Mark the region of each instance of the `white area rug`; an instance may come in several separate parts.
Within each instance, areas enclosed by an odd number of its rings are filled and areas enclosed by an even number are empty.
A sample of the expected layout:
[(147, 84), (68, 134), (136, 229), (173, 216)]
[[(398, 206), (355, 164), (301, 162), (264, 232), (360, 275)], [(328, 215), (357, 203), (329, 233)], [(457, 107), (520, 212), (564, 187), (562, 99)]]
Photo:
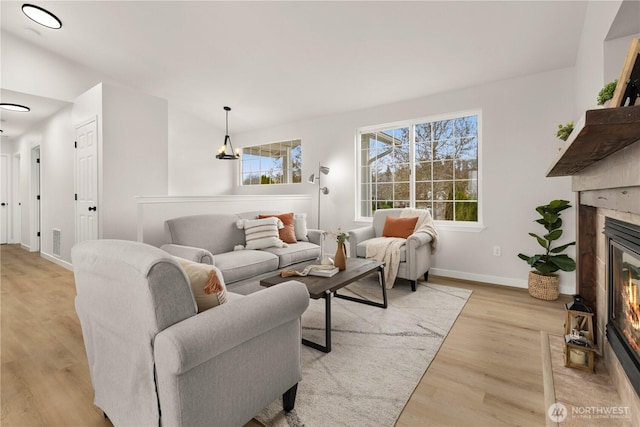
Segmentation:
[[(274, 402), (257, 416), (257, 420), (269, 427), (372, 426), (393, 426), (413, 391), (436, 354), (469, 297), (472, 291), (418, 281), (417, 291), (412, 293), (409, 286), (399, 285), (388, 291), (389, 308), (384, 309), (335, 298), (332, 301), (332, 351), (327, 354), (302, 345), (303, 378), (298, 387), (295, 409), (288, 414), (283, 413), (281, 400)], [(324, 345), (324, 300), (311, 300), (310, 306), (303, 316), (302, 336)], [(381, 301), (381, 292), (374, 275), (351, 285), (340, 292)]]

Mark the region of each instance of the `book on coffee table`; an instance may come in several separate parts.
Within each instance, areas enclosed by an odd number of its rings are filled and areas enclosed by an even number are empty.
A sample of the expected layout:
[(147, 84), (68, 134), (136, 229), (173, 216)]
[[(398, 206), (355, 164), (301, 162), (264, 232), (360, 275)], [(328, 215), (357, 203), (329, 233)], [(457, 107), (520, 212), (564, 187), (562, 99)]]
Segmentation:
[(339, 269), (336, 267), (329, 269), (311, 269), (308, 273), (308, 275), (324, 277), (331, 277), (338, 273)]

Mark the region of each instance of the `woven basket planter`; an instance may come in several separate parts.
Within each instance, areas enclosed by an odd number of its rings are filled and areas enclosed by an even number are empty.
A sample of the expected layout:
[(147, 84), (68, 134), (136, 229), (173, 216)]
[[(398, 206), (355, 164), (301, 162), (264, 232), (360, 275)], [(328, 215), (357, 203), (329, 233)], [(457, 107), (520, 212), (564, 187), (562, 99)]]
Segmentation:
[(546, 276), (530, 270), (528, 278), (528, 289), (530, 295), (536, 298), (549, 301), (558, 299), (559, 295), (559, 276), (554, 274)]

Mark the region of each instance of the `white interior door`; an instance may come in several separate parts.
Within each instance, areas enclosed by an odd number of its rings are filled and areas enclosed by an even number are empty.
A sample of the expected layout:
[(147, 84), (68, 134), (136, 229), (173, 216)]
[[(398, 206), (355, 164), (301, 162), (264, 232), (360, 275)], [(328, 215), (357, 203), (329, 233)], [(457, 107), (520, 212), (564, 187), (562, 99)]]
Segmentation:
[(76, 209), (76, 242), (80, 242), (86, 240), (98, 239), (98, 181), (97, 168), (98, 164), (97, 157), (98, 153), (97, 142), (97, 125), (96, 120), (92, 120), (76, 128), (76, 192), (77, 196)]
[(4, 244), (8, 243), (9, 217), (9, 164), (7, 155), (0, 155), (0, 244)]

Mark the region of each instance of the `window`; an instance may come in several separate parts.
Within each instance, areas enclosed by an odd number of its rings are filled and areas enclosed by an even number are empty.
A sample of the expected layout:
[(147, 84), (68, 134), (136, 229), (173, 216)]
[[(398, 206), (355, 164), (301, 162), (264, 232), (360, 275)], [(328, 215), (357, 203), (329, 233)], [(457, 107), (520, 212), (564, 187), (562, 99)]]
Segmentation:
[(301, 183), (301, 140), (294, 140), (247, 147), (242, 147), (241, 168), (242, 185), (284, 184), (297, 183)]
[(479, 143), (480, 111), (450, 116), (443, 118), (414, 120), (390, 125), (366, 128), (359, 131), (359, 179), (360, 217), (371, 217), (376, 209), (411, 207), (430, 209), (435, 220), (459, 222), (479, 222)]

